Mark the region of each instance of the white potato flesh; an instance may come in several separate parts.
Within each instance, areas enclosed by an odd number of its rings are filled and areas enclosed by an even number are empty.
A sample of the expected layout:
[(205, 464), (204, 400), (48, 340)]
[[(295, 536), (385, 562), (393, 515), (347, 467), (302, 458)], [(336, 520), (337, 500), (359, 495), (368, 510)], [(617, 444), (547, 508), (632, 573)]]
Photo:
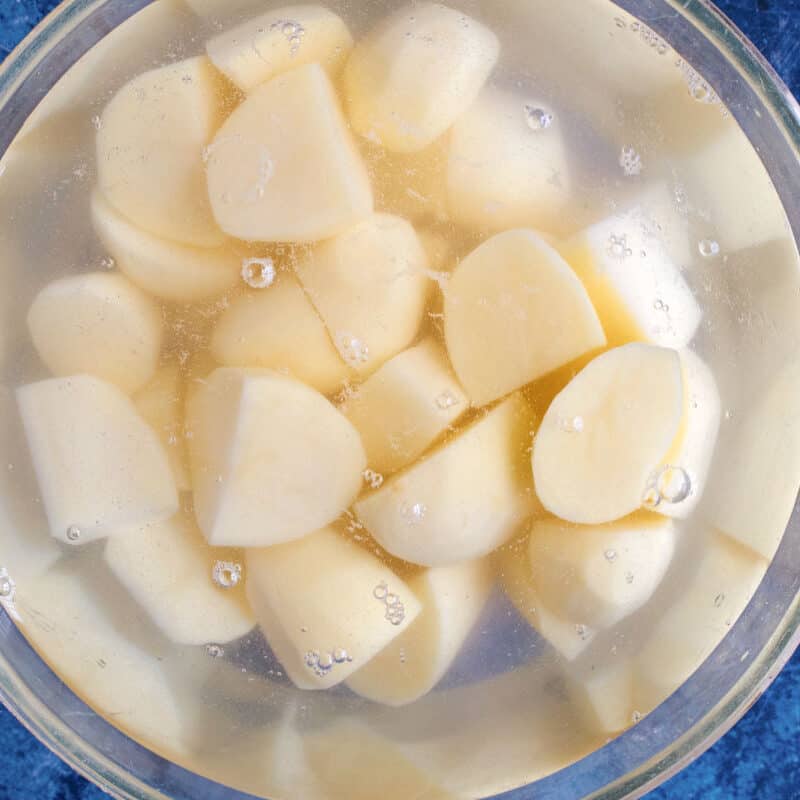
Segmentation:
[(215, 217), (222, 230), (239, 239), (270, 242), (313, 242), (339, 234), (372, 212), (372, 193), (368, 176), (341, 111), (330, 79), (319, 64), (310, 64), (282, 74), (253, 90), (222, 125), (209, 148), (207, 164), (208, 192)]
[(496, 36), (482, 24), (459, 11), (438, 4), (420, 3), (404, 7), (384, 20), (356, 45), (344, 71), (344, 94), (351, 123), (359, 134), (391, 151), (414, 152), (423, 149), (444, 133), (471, 104), (494, 68), (499, 55), (499, 43)]
[(109, 203), (133, 223), (158, 236), (191, 245), (213, 247), (221, 245), (225, 238), (214, 221), (206, 188), (203, 159), (205, 150), (222, 120), (224, 103), (222, 78), (206, 57), (196, 57), (143, 73), (122, 87), (101, 114), (97, 139), (98, 187)]
[(348, 686), (358, 694), (374, 701), (392, 706), (399, 706), (414, 702), (434, 688), (451, 666), (482, 612), (493, 583), (490, 565), (484, 560), (428, 569), (408, 579), (408, 586), (423, 606), (420, 614), (407, 630), (348, 679)]
[(195, 247), (160, 238), (132, 224), (112, 207), (96, 190), (91, 201), (92, 222), (96, 233), (120, 270), (135, 284), (154, 296), (171, 302), (188, 303), (210, 299), (222, 294), (236, 284), (240, 276), (242, 258), (229, 244), (214, 248)]
[(266, 289), (245, 294), (233, 300), (216, 324), (212, 335), (211, 348), (213, 355), (220, 364), (233, 367), (263, 367), (279, 370), (284, 370), (324, 394), (334, 392), (354, 374), (339, 355), (323, 323), (305, 292), (291, 273), (280, 272), (272, 285)]
[(421, 605), (408, 586), (375, 556), (344, 538), (330, 528), (324, 528), (298, 541), (247, 552), (247, 596), (270, 646), (296, 686), (306, 689), (322, 689), (337, 685), (370, 660), (410, 626), (419, 614)]
[(216, 546), (262, 547), (292, 540), (307, 535), (338, 518), (358, 495), (367, 461), (356, 429), (321, 394), (296, 380), (269, 370), (223, 368), (216, 370), (189, 400), (186, 424), (191, 436), (189, 444), (195, 511), (201, 528), (209, 543)]
[(431, 337), (401, 353), (387, 362), (374, 374), (358, 387), (353, 395), (345, 400), (340, 409), (359, 432), (366, 451), (368, 463), (371, 469), (383, 474), (394, 472), (412, 462), (461, 417), (469, 409), (469, 403), (452, 372), (443, 347)]
[(245, 598), (243, 585), (227, 588), (216, 585), (211, 576), (216, 561), (242, 563), (238, 553), (210, 548), (191, 519), (178, 515), (167, 521), (126, 531), (109, 539), (104, 549), (104, 559), (115, 576), (163, 634), (173, 642), (186, 645), (221, 644), (237, 639), (250, 631), (256, 623)]
[(608, 351), (589, 363), (552, 402), (536, 435), (532, 457), (533, 473), (536, 492), (543, 506), (561, 519), (582, 524), (602, 524), (624, 517), (642, 507), (648, 487), (679, 434), (684, 412), (684, 389), (680, 359), (677, 351), (634, 342)]
[(52, 379), (24, 386), (17, 390), (18, 405), (52, 536), (73, 546), (113, 535), (127, 528), (161, 521), (172, 516), (178, 508), (178, 497), (169, 461), (157, 435), (138, 414), (131, 400), (110, 384), (89, 375), (78, 375), (73, 377)]
[(706, 659), (729, 631), (749, 602), (767, 569), (767, 561), (723, 535), (715, 532), (704, 547), (698, 569), (691, 583), (671, 606), (664, 609), (648, 636), (637, 659), (636, 709), (641, 713), (647, 713), (662, 702), (687, 679)]
[(579, 669), (567, 670), (567, 686), (571, 701), (581, 715), (586, 727), (593, 732), (609, 735), (620, 732), (633, 725), (634, 704), (635, 667), (631, 659), (620, 656), (620, 661), (609, 661), (599, 664), (589, 664)]
[(59, 376), (81, 373), (93, 374), (116, 385), (125, 392), (135, 392), (151, 380), (157, 369), (162, 340), (162, 320), (160, 310), (154, 301), (122, 275), (98, 272), (72, 276), (55, 280), (39, 291), (28, 312), (27, 323), (36, 351), (50, 371)]
[(533, 490), (528, 459), (528, 446), (534, 427), (534, 417), (524, 398), (514, 395), (439, 449), (386, 482), (380, 490), (358, 501), (354, 506), (355, 513), (366, 528), (389, 553), (407, 561), (426, 566), (441, 566), (481, 557), (506, 542), (524, 520), (540, 508)]
[(451, 243), (447, 237), (436, 231), (431, 229), (423, 229), (418, 232), (419, 239), (425, 251), (429, 267), (435, 271), (448, 271), (453, 265), (454, 255)]
[(537, 594), (548, 609), (565, 619), (599, 628), (610, 627), (642, 607), (659, 587), (672, 561), (675, 551), (677, 533), (673, 520), (653, 514), (640, 514), (615, 523), (599, 526), (579, 526), (550, 518), (533, 521), (529, 543), (529, 560), (532, 580)]
[(597, 310), (611, 345), (615, 346), (631, 341), (642, 341), (666, 347), (681, 348), (689, 344), (698, 329), (702, 316), (700, 306), (682, 275), (680, 268), (690, 260), (689, 234), (686, 221), (678, 211), (676, 198), (663, 184), (641, 193), (635, 202), (624, 210), (590, 226), (567, 241), (560, 249), (585, 286)]
[(404, 220), (390, 215), (375, 214), (336, 237), (318, 245), (295, 265), (296, 274), (326, 325), (335, 345), (346, 362), (361, 374), (368, 374), (412, 343), (421, 325), (430, 288), (426, 254), (412, 226)]
[(567, 217), (565, 212), (572, 196), (569, 163), (560, 119), (554, 116), (548, 105), (526, 96), (490, 87), (483, 90), (476, 101), (456, 123), (451, 131), (447, 174), (448, 208), (451, 218), (459, 223), (482, 230), (500, 231), (518, 227), (532, 227), (554, 233), (561, 233)]
[(606, 339), (595, 309), (579, 279), (557, 252), (532, 230), (520, 229), (499, 234), (486, 241), (458, 264), (445, 288), (445, 334), (448, 351), (456, 373), (474, 405), (482, 406), (507, 394), (604, 345)]
[(244, 92), (248, 92), (279, 74), (303, 65), (317, 62), (334, 78), (338, 75), (353, 45), (352, 36), (341, 18), (326, 8), (316, 5), (294, 5), (270, 10), (227, 30), (208, 41), (206, 48), (209, 57), (216, 67)]

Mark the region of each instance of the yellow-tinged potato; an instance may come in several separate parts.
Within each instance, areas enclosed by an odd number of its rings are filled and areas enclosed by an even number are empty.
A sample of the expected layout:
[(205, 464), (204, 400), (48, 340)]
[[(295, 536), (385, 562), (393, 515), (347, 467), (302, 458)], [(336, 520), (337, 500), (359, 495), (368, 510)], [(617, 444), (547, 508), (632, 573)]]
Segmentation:
[(344, 72), (344, 94), (351, 123), (356, 131), (364, 137), (393, 151), (414, 152), (423, 149), (444, 133), (471, 104), (496, 64), (499, 54), (499, 44), (495, 35), (483, 25), (459, 11), (438, 4), (421, 3), (407, 6), (385, 19), (355, 46)]
[(102, 196), (99, 191), (94, 191), (91, 202), (92, 222), (97, 235), (122, 272), (132, 281), (147, 292), (165, 300), (180, 303), (188, 303), (205, 300), (220, 295), (237, 283), (241, 269), (241, 256), (229, 245), (213, 248), (195, 247), (160, 238), (132, 224), (115, 210)]
[(297, 275), (326, 325), (335, 345), (347, 363), (363, 375), (374, 372), (382, 363), (407, 347), (415, 338), (421, 324), (430, 287), (426, 254), (412, 226), (404, 220), (390, 215), (375, 214), (336, 237), (320, 244), (295, 265)]
[(292, 5), (271, 10), (229, 29), (209, 40), (206, 46), (209, 57), (216, 67), (243, 91), (248, 92), (279, 74), (303, 65), (317, 62), (334, 78), (338, 75), (353, 45), (353, 39), (343, 20), (328, 9), (317, 5)]
[(172, 516), (178, 510), (178, 497), (169, 461), (157, 435), (138, 414), (132, 401), (111, 384), (87, 375), (51, 379), (24, 386), (17, 390), (18, 405), (52, 536), (73, 546), (113, 535), (127, 528), (161, 521)]
[(493, 236), (461, 261), (452, 274), (445, 291), (445, 333), (448, 351), (456, 373), (475, 406), (482, 406), (505, 395), (583, 355), (607, 344), (603, 329), (586, 291), (573, 271), (554, 249), (532, 230), (518, 229)]
[(358, 387), (354, 394), (346, 399), (340, 409), (360, 433), (370, 468), (380, 473), (394, 472), (412, 462), (468, 410), (469, 403), (451, 370), (443, 347), (431, 337), (401, 353), (387, 362), (374, 374)]
[[(634, 723), (634, 695), (635, 669), (634, 664), (627, 656), (618, 660), (607, 660), (601, 663), (589, 663), (577, 669), (573, 667), (566, 670), (566, 679), (570, 700), (581, 715), (585, 726), (592, 731), (604, 734), (613, 734), (623, 731)], [(608, 659), (616, 659), (613, 655)]]
[(122, 275), (98, 272), (65, 277), (54, 281), (43, 288), (35, 298), (28, 312), (27, 323), (35, 348), (45, 365), (56, 375), (62, 376), (85, 372), (113, 383), (126, 392), (135, 392), (151, 380), (157, 369), (162, 339), (162, 321), (160, 311), (154, 301)]
[(590, 362), (553, 401), (545, 415), (534, 442), (532, 460), (535, 488), (542, 505), (550, 512), (567, 521), (586, 524), (600, 524), (622, 518), (643, 506), (652, 477), (667, 456), (679, 433), (684, 413), (684, 388), (680, 359), (677, 351), (635, 342), (609, 351)]
[(125, 217), (153, 234), (187, 244), (206, 247), (220, 246), (226, 238), (214, 222), (206, 189), (203, 163), (204, 151), (222, 120), (224, 101), (222, 80), (207, 57), (196, 57), (143, 73), (121, 88), (103, 111), (97, 136), (98, 185), (107, 201)]
[(580, 526), (549, 518), (533, 521), (529, 543), (529, 559), (531, 579), (537, 595), (548, 609), (564, 619), (601, 628), (612, 626), (644, 605), (660, 585), (673, 559), (677, 534), (672, 519), (650, 514), (641, 514), (615, 523), (599, 526)]
[(195, 510), (200, 526), (210, 545), (221, 546), (263, 547), (300, 538), (335, 520), (347, 509), (360, 490), (366, 459), (357, 431), (323, 396), (301, 382), (270, 370), (223, 368), (216, 370), (188, 401), (187, 422)]
[(217, 322), (212, 336), (211, 349), (218, 362), (226, 366), (247, 367), (264, 367), (287, 371), (324, 394), (336, 391), (353, 373), (338, 353), (323, 323), (306, 294), (291, 273), (280, 272), (272, 286), (256, 292), (249, 292), (234, 300)]
[(448, 210), (453, 221), (483, 230), (500, 231), (517, 227), (533, 227), (555, 233), (564, 231), (566, 207), (571, 198), (570, 172), (560, 119), (555, 117), (547, 105), (533, 98), (488, 86), (478, 97), (474, 104), (458, 120), (451, 131), (447, 172)]
[(330, 80), (320, 64), (309, 64), (282, 74), (253, 90), (219, 129), (208, 151), (207, 171), (208, 192), (216, 221), (225, 232), (239, 239), (273, 242), (313, 242), (339, 234), (372, 212), (372, 193), (367, 173), (354, 144)]
[(389, 706), (399, 706), (413, 702), (431, 690), (447, 672), (473, 628), (484, 607), (493, 583), (493, 576), (489, 563), (484, 560), (426, 569), (409, 579), (408, 586), (423, 606), (420, 614), (407, 630), (348, 679), (348, 686), (360, 695)]
[(453, 265), (454, 255), (451, 243), (447, 237), (436, 231), (431, 229), (423, 229), (417, 232), (419, 239), (425, 251), (429, 267), (434, 271), (440, 272), (449, 270)]
[(528, 446), (535, 421), (532, 412), (522, 396), (514, 395), (442, 447), (385, 483), (380, 490), (358, 501), (353, 507), (358, 518), (383, 547), (392, 554), (413, 563), (429, 566), (453, 564), (485, 555), (506, 542), (524, 520), (540, 508), (533, 490), (528, 459)]
[(243, 587), (217, 585), (211, 577), (216, 561), (238, 564), (238, 553), (209, 548), (192, 519), (178, 515), (166, 521), (123, 532), (109, 539), (105, 545), (104, 558), (112, 572), (164, 635), (173, 642), (188, 645), (223, 643), (239, 638), (251, 630), (256, 623), (244, 596)]
[(409, 627), (420, 612), (421, 605), (406, 583), (373, 555), (342, 537), (330, 528), (324, 528), (298, 541), (247, 552), (247, 596), (270, 646), (292, 680), (299, 688), (322, 689), (337, 685), (366, 663)]

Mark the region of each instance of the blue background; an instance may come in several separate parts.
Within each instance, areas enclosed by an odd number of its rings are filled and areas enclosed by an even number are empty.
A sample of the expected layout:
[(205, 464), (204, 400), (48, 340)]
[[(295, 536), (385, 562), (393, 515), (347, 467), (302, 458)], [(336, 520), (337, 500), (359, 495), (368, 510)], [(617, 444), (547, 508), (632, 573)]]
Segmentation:
[[(691, 766), (648, 796), (648, 800), (800, 800), (800, 655), (799, 651), (780, 676), (742, 721), (719, 742)], [(107, 796), (75, 774), (28, 734), (5, 710), (0, 707), (0, 800), (107, 800)], [(769, 59), (796, 95), (800, 97), (800, 0), (718, 0), (718, 4), (749, 37)], [(0, 0), (0, 61), (41, 18), (57, 4), (56, 0)]]

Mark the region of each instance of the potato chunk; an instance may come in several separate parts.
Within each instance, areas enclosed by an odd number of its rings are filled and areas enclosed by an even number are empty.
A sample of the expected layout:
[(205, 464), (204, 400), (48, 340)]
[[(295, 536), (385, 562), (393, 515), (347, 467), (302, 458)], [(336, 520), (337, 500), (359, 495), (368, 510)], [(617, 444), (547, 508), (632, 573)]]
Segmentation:
[(216, 221), (225, 232), (239, 239), (270, 242), (312, 242), (336, 235), (372, 213), (372, 194), (367, 172), (357, 152), (329, 78), (319, 64), (309, 64), (284, 73), (253, 90), (221, 127), (209, 149), (207, 166), (208, 192)]
[(606, 343), (605, 335), (588, 295), (569, 265), (544, 240), (531, 230), (520, 229), (496, 235), (482, 244), (456, 267), (445, 290), (445, 332), (448, 351), (457, 375), (474, 405), (484, 405), (509, 393)]
[(217, 369), (188, 400), (187, 424), (196, 516), (209, 544), (249, 547), (262, 547), (302, 537), (335, 520), (350, 505), (360, 491), (366, 458), (356, 429), (320, 394), (298, 381), (269, 370)]
[(597, 664), (589, 663), (566, 671), (568, 692), (571, 700), (581, 715), (585, 726), (593, 732), (605, 734), (614, 734), (622, 731), (633, 725), (635, 672), (634, 663), (627, 657), (620, 656), (620, 661), (606, 661)]

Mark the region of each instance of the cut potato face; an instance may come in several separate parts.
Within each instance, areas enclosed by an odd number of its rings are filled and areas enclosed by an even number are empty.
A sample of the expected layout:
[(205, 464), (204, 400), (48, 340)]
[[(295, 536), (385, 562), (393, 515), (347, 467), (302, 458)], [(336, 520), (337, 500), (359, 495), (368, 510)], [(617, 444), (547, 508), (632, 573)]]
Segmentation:
[(105, 273), (89, 273), (56, 280), (44, 287), (36, 297), (28, 312), (27, 323), (34, 345), (41, 359), (54, 374), (61, 376), (83, 373), (89, 373), (115, 384), (126, 392), (135, 392), (151, 380), (157, 368), (162, 340), (162, 321), (158, 306), (145, 294), (121, 275)]
[(309, 64), (285, 73), (256, 88), (222, 125), (208, 151), (207, 169), (208, 191), (215, 218), (223, 231), (239, 239), (270, 242), (313, 242), (338, 234), (372, 213), (372, 193), (367, 173), (353, 142), (330, 80), (319, 64)]
[(127, 528), (158, 522), (170, 517), (178, 510), (178, 498), (169, 461), (157, 435), (138, 414), (133, 403), (114, 386), (91, 376), (80, 375), (48, 380), (21, 387), (17, 392), (18, 404), (52, 537), (71, 545), (78, 545), (115, 534)]
[(357, 388), (356, 392), (344, 402), (340, 409), (359, 432), (365, 448), (370, 468), (380, 473), (391, 473), (411, 463), (468, 410), (469, 403), (451, 370), (444, 349), (434, 339), (430, 338), (394, 357)]
[(630, 659), (620, 657), (620, 661), (613, 661), (600, 664), (590, 664), (578, 670), (567, 670), (567, 684), (570, 697), (584, 721), (585, 726), (592, 731), (606, 735), (618, 733), (630, 727), (634, 720), (634, 701), (635, 667)]
[(590, 625), (595, 628), (610, 627), (637, 610), (647, 602), (661, 583), (673, 559), (677, 534), (674, 524), (671, 520), (651, 514), (641, 514), (622, 521), (602, 526), (578, 526), (552, 519), (534, 520), (529, 541), (529, 564), (536, 593), (547, 608), (566, 620)]
[(201, 528), (209, 543), (218, 546), (264, 547), (302, 537), (337, 519), (347, 508), (359, 493), (366, 459), (360, 439), (352, 425), (322, 395), (296, 380), (268, 370), (217, 369), (191, 397), (188, 404), (187, 421), (195, 511)]
[(274, 284), (263, 291), (246, 293), (233, 301), (217, 323), (212, 336), (211, 349), (220, 364), (235, 367), (265, 367), (288, 372), (324, 394), (335, 393), (354, 373), (339, 355), (323, 323), (306, 294), (291, 273), (280, 272)]
[(474, 561), (450, 566), (427, 569), (411, 578), (407, 584), (422, 606), (420, 614), (407, 630), (348, 679), (348, 686), (363, 697), (392, 706), (404, 705), (417, 700), (433, 688), (447, 672), (473, 628), (484, 607), (493, 583), (493, 574), (487, 561)]
[(213, 247), (221, 245), (225, 237), (214, 222), (205, 186), (203, 154), (222, 120), (224, 102), (223, 85), (219, 75), (206, 57), (196, 57), (144, 73), (123, 86), (102, 112), (97, 138), (98, 185), (104, 196), (115, 209), (136, 225), (158, 236), (191, 245)]
[(474, 405), (481, 406), (499, 398), (605, 344), (605, 335), (587, 293), (571, 268), (544, 240), (531, 230), (520, 229), (497, 235), (480, 246), (456, 267), (445, 290), (445, 332), (448, 351), (456, 373)]
[(351, 124), (359, 134), (391, 151), (415, 152), (423, 149), (444, 133), (471, 104), (493, 69), (499, 55), (499, 42), (493, 33), (477, 21), (456, 10), (437, 4), (421, 3), (405, 7), (383, 21), (355, 47), (344, 71), (344, 92)]
[(524, 520), (540, 508), (532, 487), (526, 449), (536, 422), (524, 398), (516, 394), (435, 452), (385, 483), (381, 489), (355, 503), (354, 509), (360, 521), (385, 549), (397, 557), (426, 566), (442, 566), (481, 557), (506, 542)]
[(207, 52), (213, 64), (244, 92), (248, 92), (279, 74), (306, 64), (319, 63), (333, 79), (338, 75), (353, 45), (352, 36), (342, 19), (324, 7), (315, 5), (295, 5), (275, 9), (240, 24), (211, 39), (207, 44)]
[(406, 584), (374, 556), (346, 540), (330, 528), (325, 528), (299, 541), (247, 553), (247, 596), (271, 648), (297, 687), (309, 689), (322, 689), (338, 684), (366, 663), (409, 627), (420, 612), (420, 603)]
[(604, 353), (582, 370), (553, 401), (544, 418), (534, 441), (532, 460), (536, 493), (547, 510), (564, 520), (586, 524), (600, 524), (622, 518), (643, 506), (648, 500), (648, 488), (679, 433), (684, 412), (684, 392), (680, 358), (676, 351), (643, 344), (629, 344)]
[(388, 215), (376, 214), (342, 234), (317, 246), (295, 266), (298, 277), (323, 320), (342, 358), (359, 373), (368, 374), (409, 345), (415, 338), (421, 324), (430, 287), (426, 254), (413, 228), (405, 220)]

